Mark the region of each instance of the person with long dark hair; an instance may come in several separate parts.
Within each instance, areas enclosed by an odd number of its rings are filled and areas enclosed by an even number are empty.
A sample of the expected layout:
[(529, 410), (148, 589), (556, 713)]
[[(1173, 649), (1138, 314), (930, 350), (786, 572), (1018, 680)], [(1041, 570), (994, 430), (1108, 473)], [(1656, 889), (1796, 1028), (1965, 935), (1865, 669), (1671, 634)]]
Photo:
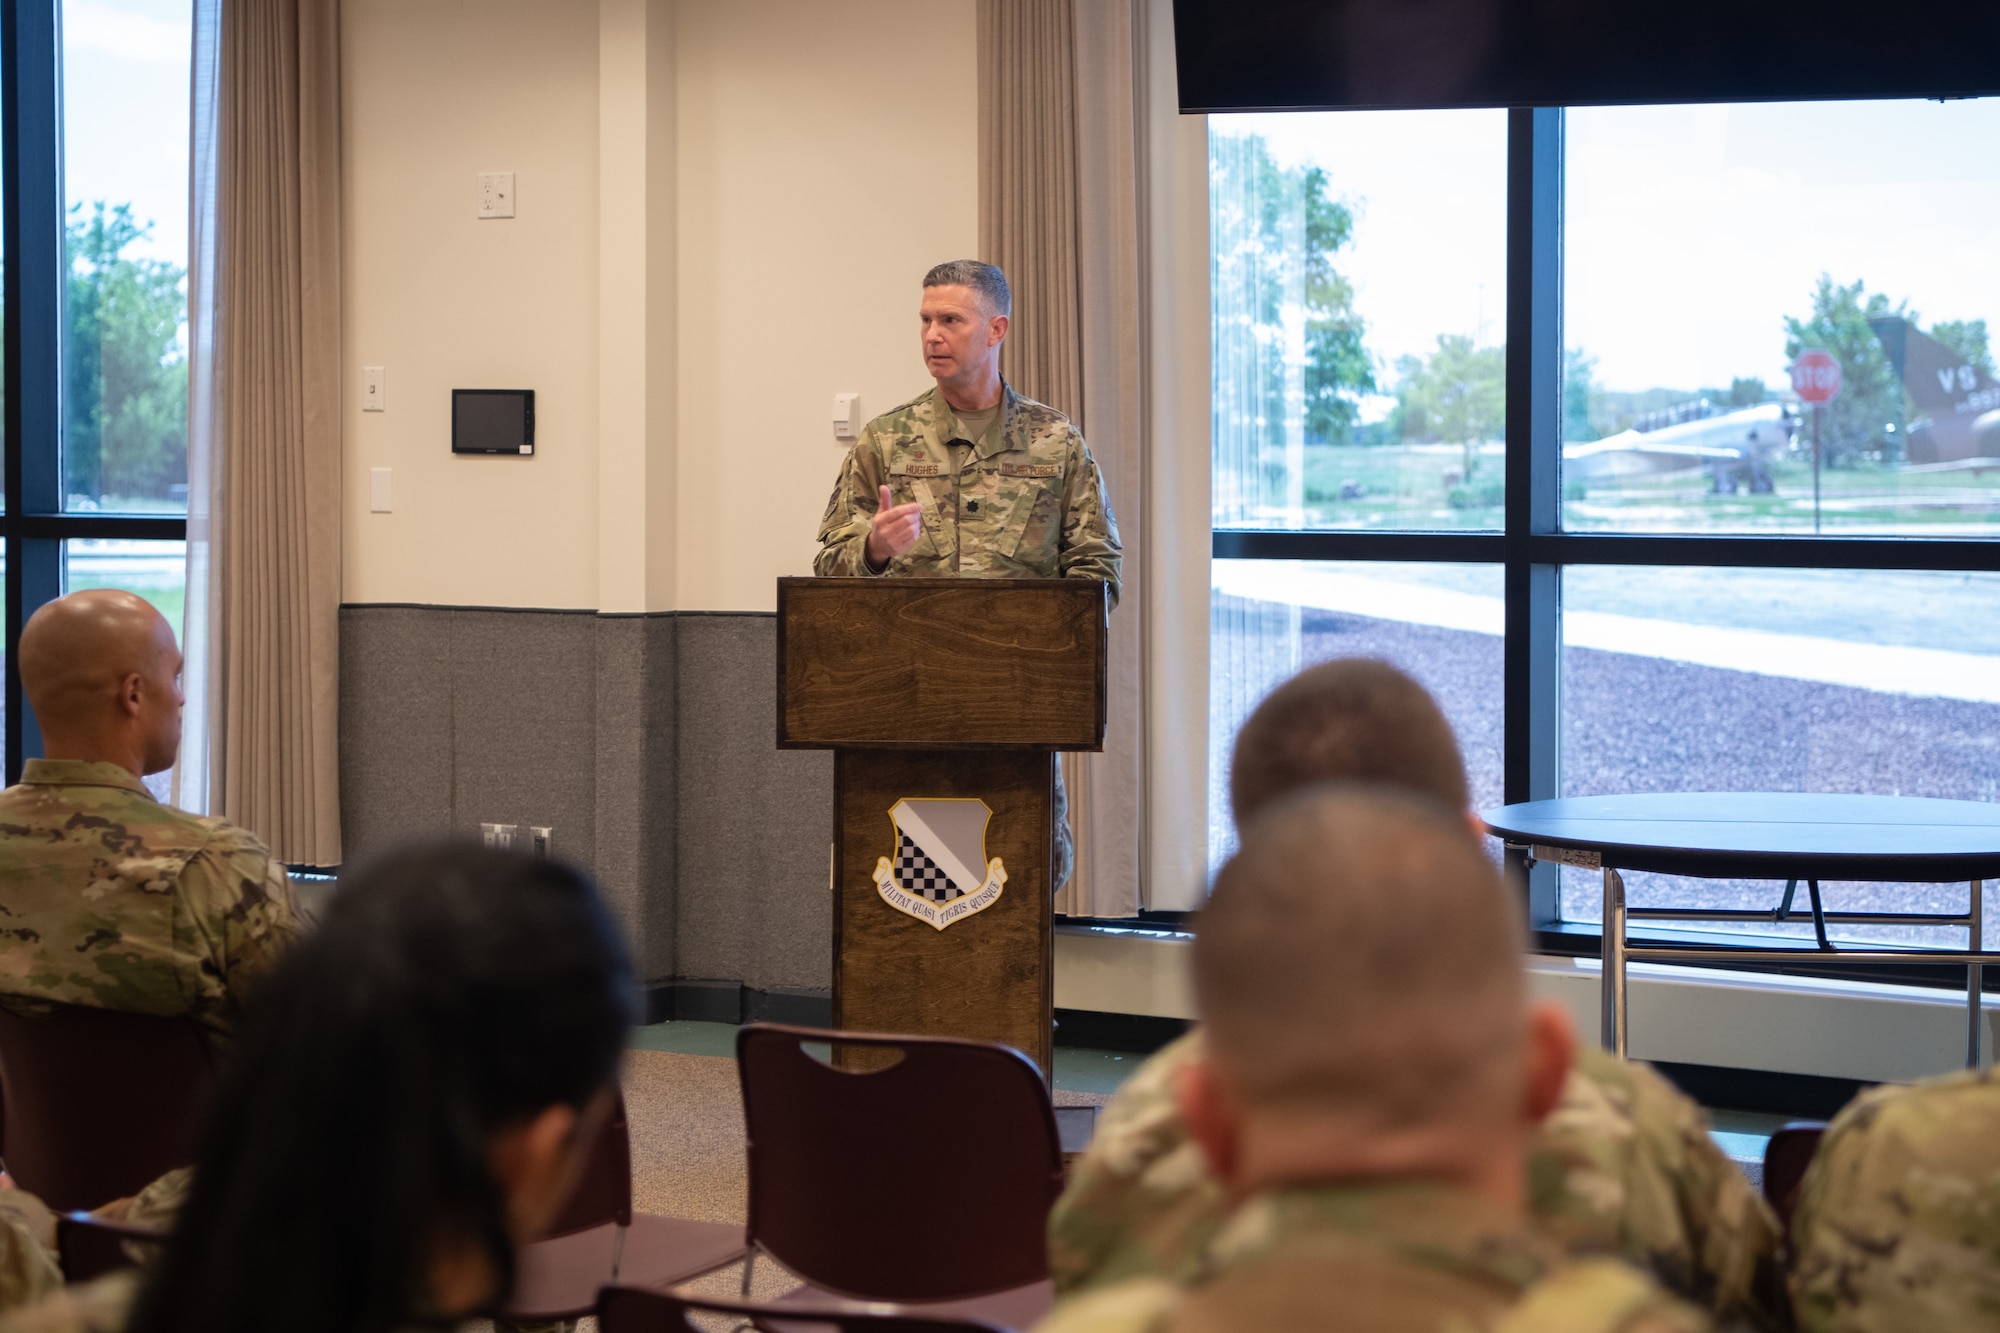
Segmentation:
[(609, 1106), (633, 1011), (629, 957), (596, 891), (582, 874), (554, 863), (455, 842), (401, 849), (348, 876), (315, 931), (284, 960), (254, 1004), (201, 1135), (189, 1197), (154, 1266), (22, 1313), (8, 1328), (124, 1328), (130, 1333), (380, 1333), (487, 1313), (511, 1291), (517, 1248), (551, 1223)]

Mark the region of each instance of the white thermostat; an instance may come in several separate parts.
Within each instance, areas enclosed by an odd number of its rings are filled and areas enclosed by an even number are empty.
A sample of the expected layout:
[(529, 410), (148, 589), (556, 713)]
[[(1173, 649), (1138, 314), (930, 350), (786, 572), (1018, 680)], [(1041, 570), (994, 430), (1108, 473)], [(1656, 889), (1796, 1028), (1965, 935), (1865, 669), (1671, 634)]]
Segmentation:
[(835, 393), (833, 407), (833, 424), (835, 438), (843, 440), (855, 439), (858, 435), (862, 424), (859, 405), (859, 393)]

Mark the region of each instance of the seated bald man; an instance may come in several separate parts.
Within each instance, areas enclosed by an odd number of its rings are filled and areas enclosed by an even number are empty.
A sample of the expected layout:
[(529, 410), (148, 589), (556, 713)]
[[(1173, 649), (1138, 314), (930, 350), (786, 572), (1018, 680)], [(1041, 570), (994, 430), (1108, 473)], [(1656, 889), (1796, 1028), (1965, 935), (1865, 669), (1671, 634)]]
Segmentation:
[[(1779, 1266), (1780, 1230), (1768, 1206), (1710, 1137), (1701, 1108), (1648, 1068), (1587, 1046), (1580, 1050), (1557, 1107), (1536, 1133), (1528, 1163), (1529, 1204), (1540, 1230), (1575, 1253), (1619, 1253), (1728, 1323), (1782, 1329), (1789, 1315)], [(1059, 1298), (1135, 1275), (1179, 1277), (1194, 1271), (1227, 1212), (1223, 1189), (1208, 1173), (1171, 1096), (1177, 1070), (1202, 1058), (1205, 1038), (1198, 1028), (1148, 1058), (1111, 1103), (1050, 1217), (1050, 1264)], [(1240, 825), (1303, 787), (1326, 781), (1367, 781), (1428, 797), (1465, 812), (1470, 792), (1456, 739), (1440, 708), (1419, 684), (1386, 662), (1350, 657), (1309, 667), (1273, 691), (1247, 719), (1235, 742), (1230, 775), (1232, 810)], [(1345, 877), (1326, 877), (1323, 892), (1347, 892)]]
[(27, 761), (19, 783), (0, 792), (0, 1004), (21, 1013), (43, 1012), (58, 1003), (153, 1015), (190, 1016), (221, 1037), (238, 1021), (244, 998), (301, 930), (300, 913), (286, 872), (255, 836), (218, 818), (193, 815), (156, 801), (140, 780), (175, 763), (181, 739), (181, 658), (172, 628), (150, 604), (129, 592), (94, 590), (73, 593), (38, 609), (21, 633), (18, 661), (24, 690), (42, 730), (44, 757)]
[(1191, 968), (1206, 1048), (1176, 1071), (1173, 1092), (1181, 1117), (1227, 1201), (1227, 1217), (1190, 1274), (1115, 1282), (1057, 1308), (1044, 1333), (1152, 1333), (1167, 1330), (1564, 1330), (1569, 1333), (1708, 1329), (1707, 1318), (1616, 1258), (1571, 1261), (1528, 1220), (1526, 1178), (1533, 1130), (1560, 1098), (1574, 1041), (1562, 1009), (1527, 998), (1519, 908), (1461, 816), (1432, 802), (1379, 787), (1313, 787), (1282, 800), (1244, 828), (1241, 851), (1222, 868), (1197, 927)]

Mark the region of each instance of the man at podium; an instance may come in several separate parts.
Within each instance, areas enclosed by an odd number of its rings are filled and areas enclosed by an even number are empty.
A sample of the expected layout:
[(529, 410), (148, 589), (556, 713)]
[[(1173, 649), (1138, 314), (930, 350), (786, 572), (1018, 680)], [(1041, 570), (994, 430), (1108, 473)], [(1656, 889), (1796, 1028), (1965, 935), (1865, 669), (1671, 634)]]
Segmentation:
[[(932, 390), (868, 422), (844, 462), (819, 531), (818, 576), (1039, 577), (1095, 578), (1107, 584), (1109, 603), (1118, 601), (1122, 550), (1100, 473), (1078, 429), (1059, 411), (1016, 393), (1000, 375), (1000, 351), (1010, 326), (1011, 292), (999, 267), (962, 259), (938, 265), (925, 276), (920, 310), (922, 355), (936, 383)], [(1074, 858), (1059, 771), (1055, 792), (1056, 888), (1067, 881)]]

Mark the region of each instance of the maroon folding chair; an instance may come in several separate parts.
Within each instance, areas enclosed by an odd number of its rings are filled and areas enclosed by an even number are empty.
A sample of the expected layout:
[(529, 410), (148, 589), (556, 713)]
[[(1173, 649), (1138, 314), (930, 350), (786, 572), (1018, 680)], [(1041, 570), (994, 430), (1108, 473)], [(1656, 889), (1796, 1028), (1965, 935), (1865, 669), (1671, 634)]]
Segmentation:
[(214, 1079), (213, 1057), (205, 1031), (190, 1019), (126, 1013), (61, 1004), (47, 1017), (27, 1018), (0, 1008), (0, 1154), (15, 1181), (60, 1212), (92, 1208), (136, 1193), (163, 1173), (192, 1161), (194, 1137)]
[[(742, 1274), (745, 1294), (760, 1250), (809, 1284), (785, 1302), (826, 1302), (828, 1295), (916, 1307), (915, 1313), (1026, 1328), (1052, 1304), (1045, 1238), (1046, 1215), (1063, 1185), (1057, 1123), (1037, 1066), (1018, 1051), (998, 1044), (938, 1037), (851, 1033), (757, 1023), (739, 1029), (737, 1048), (747, 1130), (750, 1256)], [(844, 1052), (899, 1053), (896, 1063), (863, 1071), (832, 1067), (806, 1050), (808, 1043), (832, 1043)]]
[(147, 1245), (156, 1246), (165, 1240), (167, 1233), (159, 1229), (99, 1218), (85, 1212), (75, 1211), (58, 1216), (56, 1226), (57, 1255), (66, 1283), (72, 1285), (90, 1281), (111, 1272), (138, 1266)]
[(578, 1318), (594, 1310), (600, 1288), (612, 1283), (665, 1287), (709, 1272), (742, 1258), (747, 1247), (743, 1227), (633, 1212), (629, 1128), (621, 1092), (605, 1125), (598, 1131), (578, 1184), (546, 1238), (523, 1247), (518, 1257), (515, 1289), (501, 1317), (514, 1323), (537, 1323)]
[(656, 1291), (617, 1286), (603, 1288), (597, 1309), (599, 1333), (708, 1333), (688, 1317), (691, 1312), (725, 1315), (764, 1328), (776, 1320), (788, 1329), (809, 1330), (833, 1329), (840, 1333), (1007, 1333), (997, 1325), (930, 1314), (888, 1304), (811, 1306), (800, 1303), (766, 1304), (693, 1297)]
[(1788, 1231), (1805, 1175), (1827, 1126), (1825, 1121), (1800, 1121), (1787, 1124), (1775, 1132), (1767, 1142), (1763, 1163), (1762, 1190), (1784, 1229)]

